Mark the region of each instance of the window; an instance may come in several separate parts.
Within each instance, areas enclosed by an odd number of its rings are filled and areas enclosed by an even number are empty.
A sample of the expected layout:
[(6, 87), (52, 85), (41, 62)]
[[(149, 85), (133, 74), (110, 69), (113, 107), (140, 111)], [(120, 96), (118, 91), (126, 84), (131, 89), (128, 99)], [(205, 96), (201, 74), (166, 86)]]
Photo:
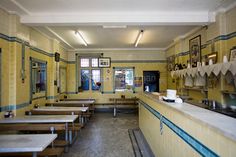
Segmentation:
[(92, 58), (92, 67), (98, 67), (98, 58)]
[(89, 67), (89, 58), (81, 58), (81, 62), (80, 60), (81, 64), (81, 67)]
[(45, 91), (46, 87), (46, 64), (37, 62), (33, 62), (32, 71), (32, 85), (33, 93), (39, 93)]
[(89, 90), (89, 83), (90, 85), (89, 81), (90, 82), (89, 78), (91, 77), (89, 75), (90, 71), (88, 70), (83, 70), (82, 68), (81, 73), (81, 85), (83, 90)]
[(101, 83), (101, 71), (98, 67), (98, 58), (92, 57), (88, 58), (88, 57), (86, 58), (80, 58), (80, 88), (85, 91), (90, 90), (96, 91), (100, 89)]
[(115, 91), (123, 91), (128, 90), (132, 91), (134, 86), (134, 80), (133, 82), (134, 76), (134, 69), (132, 68), (115, 68), (114, 74), (115, 84)]
[(46, 72), (46, 66), (47, 66), (46, 62), (31, 58), (31, 101), (32, 99), (32, 98), (43, 97), (41, 96), (46, 96), (46, 87), (47, 89), (46, 80), (47, 79)]
[(100, 75), (101, 71), (99, 70), (92, 70), (92, 81), (91, 79), (92, 83), (92, 90), (99, 90), (101, 83), (101, 77), (100, 79), (101, 73)]

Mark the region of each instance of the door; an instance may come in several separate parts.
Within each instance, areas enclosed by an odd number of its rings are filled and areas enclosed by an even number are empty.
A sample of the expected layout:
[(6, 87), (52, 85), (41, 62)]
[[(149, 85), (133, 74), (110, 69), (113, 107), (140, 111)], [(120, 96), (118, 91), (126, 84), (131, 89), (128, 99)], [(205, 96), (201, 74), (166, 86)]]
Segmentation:
[(143, 87), (143, 91), (154, 92), (159, 92), (159, 84), (160, 72), (158, 71), (143, 71), (143, 80), (144, 84)]

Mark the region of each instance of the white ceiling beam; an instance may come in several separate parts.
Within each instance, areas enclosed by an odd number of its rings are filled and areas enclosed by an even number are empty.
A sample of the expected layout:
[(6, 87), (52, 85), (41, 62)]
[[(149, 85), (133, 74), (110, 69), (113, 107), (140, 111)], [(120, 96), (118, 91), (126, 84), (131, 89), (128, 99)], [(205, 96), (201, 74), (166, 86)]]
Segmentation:
[(10, 0), (13, 4), (17, 6), (20, 10), (29, 15), (31, 14), (30, 11), (29, 11), (19, 3), (15, 0)]
[(75, 49), (74, 47), (63, 38), (58, 34), (54, 31), (48, 27), (45, 27), (46, 29), (59, 39), (64, 43), (70, 47), (70, 48)]
[(139, 24), (140, 25), (146, 24), (163, 25), (203, 25), (214, 21), (215, 18), (209, 17), (214, 15), (207, 13), (209, 12), (163, 12), (149, 13), (145, 12), (143, 13), (96, 13), (92, 14), (88, 13), (62, 15), (27, 15), (21, 16), (21, 22), (25, 24), (36, 26), (41, 25), (66, 25), (89, 24), (95, 24), (120, 23), (135, 24), (135, 25)]

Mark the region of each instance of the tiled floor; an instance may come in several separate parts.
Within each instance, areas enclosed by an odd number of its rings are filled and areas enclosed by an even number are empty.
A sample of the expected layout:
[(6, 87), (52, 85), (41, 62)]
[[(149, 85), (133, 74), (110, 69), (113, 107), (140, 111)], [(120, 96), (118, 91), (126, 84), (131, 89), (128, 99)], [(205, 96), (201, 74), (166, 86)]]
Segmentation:
[(77, 140), (69, 150), (69, 152), (64, 154), (63, 157), (134, 157), (134, 154), (131, 142), (129, 136), (128, 129), (137, 128), (138, 126), (138, 116), (133, 114), (119, 114), (116, 119), (112, 117), (112, 113), (98, 113), (100, 114), (95, 114), (93, 118), (89, 122), (81, 132)]

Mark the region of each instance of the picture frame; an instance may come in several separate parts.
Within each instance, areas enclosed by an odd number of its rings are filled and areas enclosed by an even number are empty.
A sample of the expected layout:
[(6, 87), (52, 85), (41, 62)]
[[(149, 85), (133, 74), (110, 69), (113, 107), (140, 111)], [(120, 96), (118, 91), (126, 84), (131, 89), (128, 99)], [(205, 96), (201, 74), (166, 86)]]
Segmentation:
[(229, 61), (236, 61), (236, 46), (235, 46), (230, 50)]
[(209, 53), (207, 57), (208, 63), (211, 58), (214, 65), (215, 63), (216, 65), (217, 61), (218, 53), (216, 52), (214, 52), (210, 54)]
[(98, 67), (101, 68), (110, 68), (111, 64), (111, 58), (109, 57), (101, 57), (103, 58), (98, 58)]
[(169, 71), (173, 71), (175, 66), (175, 56), (174, 55), (169, 57), (167, 63), (168, 61), (168, 69)]
[(199, 35), (189, 40), (189, 49), (190, 59), (190, 63), (191, 67), (197, 67), (197, 62), (201, 62), (201, 35)]

